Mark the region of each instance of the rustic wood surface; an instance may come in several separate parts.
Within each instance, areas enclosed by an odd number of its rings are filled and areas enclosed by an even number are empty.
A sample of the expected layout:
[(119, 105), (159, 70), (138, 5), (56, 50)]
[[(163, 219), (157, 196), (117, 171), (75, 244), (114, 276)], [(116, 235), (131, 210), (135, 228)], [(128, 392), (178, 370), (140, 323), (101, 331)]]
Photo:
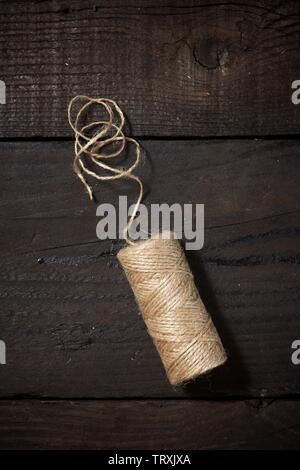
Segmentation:
[[(299, 262), (299, 160), (300, 144), (296, 141), (216, 141), (143, 141), (142, 178), (152, 184), (145, 202), (205, 203), (205, 244), (203, 250), (187, 252), (200, 293), (220, 332), (229, 356), (228, 364), (185, 388), (172, 389), (167, 381), (159, 358), (147, 334), (129, 286), (115, 256), (123, 242), (99, 241), (96, 237), (96, 205), (90, 202), (81, 184), (72, 172), (73, 147), (71, 143), (53, 142), (34, 142), (2, 143), (0, 147), (2, 170), (0, 225), (1, 230), (0, 317), (1, 338), (7, 343), (7, 365), (0, 368), (0, 397), (82, 397), (251, 396), (295, 395), (300, 389), (300, 368), (291, 363), (292, 341), (297, 338), (300, 329)], [(133, 203), (137, 188), (129, 184), (99, 184), (95, 191), (100, 202), (116, 202), (119, 193), (127, 194)]]
[[(6, 84), (6, 105), (0, 95), (0, 339), (7, 343), (7, 364), (0, 367), (0, 449), (132, 449), (299, 448), (299, 418), (300, 366), (291, 364), (292, 342), (300, 337), (299, 216), (299, 133), (300, 105), (292, 104), (292, 83), (300, 78), (300, 1), (249, 0), (225, 2), (221, 0), (138, 0), (134, 1), (100, 0), (0, 1), (0, 80)], [(142, 139), (143, 161), (140, 173), (147, 189), (145, 203), (205, 203), (205, 244), (203, 250), (187, 253), (198, 289), (219, 330), (229, 356), (227, 365), (183, 387), (173, 388), (168, 384), (158, 355), (146, 331), (129, 286), (115, 256), (123, 242), (97, 241), (95, 209), (72, 171), (73, 137), (66, 117), (67, 101), (78, 93), (117, 99), (128, 117), (127, 131)], [(133, 203), (137, 190), (129, 183), (96, 185), (97, 202), (117, 202), (118, 194), (127, 194)]]
[(300, 3), (296, 1), (246, 1), (242, 2), (204, 1), (143, 1), (127, 2), (116, 0), (27, 1), (0, 1), (0, 79), (5, 81), (7, 89), (7, 104), (0, 107), (0, 137), (49, 136), (55, 137), (72, 135), (66, 119), (66, 107), (69, 99), (78, 93), (116, 98), (129, 116), (132, 130), (135, 135), (161, 136), (223, 136), (244, 135), (299, 134), (300, 107), (291, 104), (292, 82), (300, 78)]
[(23, 449), (109, 449), (113, 450), (130, 449), (168, 450), (237, 449), (297, 449), (299, 445), (300, 419), (300, 408), (298, 402), (282, 400), (272, 401), (221, 401), (175, 400), (155, 400), (129, 401), (125, 400), (59, 401), (17, 400), (19, 401), (0, 401), (0, 449), (13, 449), (17, 447)]

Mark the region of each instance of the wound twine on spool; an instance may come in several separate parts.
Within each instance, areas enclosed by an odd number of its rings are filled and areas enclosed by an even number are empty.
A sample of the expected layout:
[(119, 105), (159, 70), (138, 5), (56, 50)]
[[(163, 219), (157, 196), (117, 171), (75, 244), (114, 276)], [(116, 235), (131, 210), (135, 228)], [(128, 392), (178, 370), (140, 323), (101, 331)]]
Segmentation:
[[(172, 234), (166, 239), (164, 233), (157, 237), (135, 242), (129, 239), (129, 230), (143, 196), (143, 186), (139, 178), (132, 173), (140, 161), (140, 147), (137, 141), (124, 135), (123, 128), (125, 120), (122, 111), (113, 100), (91, 98), (79, 95), (71, 100), (68, 111), (69, 121), (75, 133), (75, 149), (74, 170), (86, 188), (91, 199), (93, 198), (92, 190), (86, 179), (84, 173), (102, 181), (111, 179), (128, 178), (137, 181), (140, 190), (138, 198), (131, 216), (124, 230), (124, 236), (128, 245), (120, 250), (117, 256), (131, 286), (149, 332), (158, 351), (171, 384), (176, 385), (192, 379), (224, 363), (227, 357), (219, 336), (195, 286), (194, 280), (184, 253), (179, 242)], [(102, 161), (120, 155), (125, 147), (127, 141), (135, 145), (135, 161), (128, 169), (113, 167)], [(84, 111), (92, 104), (99, 104), (108, 116), (102, 119), (80, 127), (80, 120)], [(112, 174), (106, 175), (99, 175), (88, 168), (82, 160), (83, 156), (87, 157), (96, 165)], [(71, 117), (73, 104), (78, 100), (86, 102), (79, 110), (73, 124)], [(86, 133), (94, 129), (92, 133)], [(117, 143), (117, 149), (113, 148)]]

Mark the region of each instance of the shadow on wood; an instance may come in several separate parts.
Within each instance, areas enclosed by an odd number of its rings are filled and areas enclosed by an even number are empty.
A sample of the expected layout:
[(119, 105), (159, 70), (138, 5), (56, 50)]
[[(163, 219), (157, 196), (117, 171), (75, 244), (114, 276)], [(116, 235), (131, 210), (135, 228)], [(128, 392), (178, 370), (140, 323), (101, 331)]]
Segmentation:
[[(235, 339), (234, 335), (230, 330), (230, 326), (222, 315), (222, 311), (219, 307), (217, 299), (214, 293), (214, 286), (205, 271), (205, 267), (201, 260), (201, 254), (197, 256), (195, 251), (186, 251), (186, 256), (193, 274), (195, 283), (201, 298), (207, 310), (211, 316), (214, 324), (221, 338), (224, 347), (227, 353), (228, 358), (225, 364), (212, 370), (207, 374), (205, 374), (184, 385), (185, 390), (189, 395), (194, 396), (199, 395), (199, 390), (203, 388), (203, 382), (209, 382), (209, 387), (212, 391), (220, 386), (221, 383), (225, 383), (230, 380), (230, 376), (235, 377), (235, 380), (231, 386), (233, 396), (235, 392), (234, 383), (237, 385), (238, 389), (247, 388), (249, 384), (249, 377), (240, 351)], [(239, 378), (237, 383), (237, 376)]]

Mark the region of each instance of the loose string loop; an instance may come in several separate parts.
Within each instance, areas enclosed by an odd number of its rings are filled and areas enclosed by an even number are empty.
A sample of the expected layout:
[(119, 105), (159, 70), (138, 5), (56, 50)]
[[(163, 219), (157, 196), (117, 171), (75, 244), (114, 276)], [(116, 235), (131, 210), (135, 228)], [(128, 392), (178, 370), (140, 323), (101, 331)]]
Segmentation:
[[(139, 193), (133, 210), (124, 230), (124, 238), (128, 244), (133, 245), (134, 243), (129, 237), (129, 229), (136, 215), (143, 196), (143, 185), (139, 177), (133, 174), (133, 170), (137, 167), (141, 159), (141, 150), (140, 145), (135, 139), (125, 136), (123, 129), (125, 122), (124, 114), (119, 106), (114, 100), (101, 98), (93, 98), (83, 95), (78, 95), (71, 99), (68, 108), (68, 117), (69, 123), (75, 134), (75, 155), (73, 165), (74, 171), (86, 189), (91, 200), (94, 198), (92, 189), (86, 178), (86, 174), (98, 180), (103, 181), (127, 178), (136, 181), (139, 186)], [(108, 164), (106, 161), (117, 157), (124, 151), (127, 142), (134, 145), (135, 153), (134, 162), (126, 169)], [(93, 105), (99, 105), (104, 113), (105, 117), (99, 120), (96, 120), (80, 127), (80, 122), (88, 110)], [(86, 163), (81, 159), (85, 157), (98, 167), (111, 173), (110, 175), (100, 175), (88, 168)], [(72, 118), (73, 107), (76, 102), (83, 102), (76, 114), (74, 122)]]

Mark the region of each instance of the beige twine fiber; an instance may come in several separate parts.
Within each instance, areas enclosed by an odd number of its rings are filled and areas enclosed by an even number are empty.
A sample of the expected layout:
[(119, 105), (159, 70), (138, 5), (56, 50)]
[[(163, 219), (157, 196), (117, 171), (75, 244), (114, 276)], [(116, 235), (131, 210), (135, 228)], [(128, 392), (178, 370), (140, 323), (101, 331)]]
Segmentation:
[[(218, 334), (200, 298), (184, 253), (179, 242), (172, 235), (167, 239), (161, 236), (143, 241), (133, 242), (128, 235), (129, 228), (136, 214), (143, 195), (143, 187), (139, 178), (132, 173), (140, 161), (140, 147), (137, 141), (124, 135), (123, 128), (125, 120), (122, 111), (113, 100), (103, 99), (95, 99), (84, 96), (79, 96), (70, 101), (68, 112), (69, 122), (75, 133), (75, 149), (74, 170), (86, 188), (91, 199), (93, 198), (92, 190), (86, 179), (84, 173), (99, 180), (127, 178), (137, 181), (140, 190), (135, 208), (125, 229), (124, 234), (128, 245), (119, 251), (117, 256), (125, 272), (141, 311), (149, 333), (153, 339), (165, 368), (169, 381), (174, 385), (190, 380), (224, 363), (227, 357)], [(119, 156), (125, 147), (127, 141), (135, 146), (135, 161), (128, 169), (113, 167), (104, 162), (108, 159)], [(93, 104), (100, 105), (107, 117), (80, 127), (80, 121), (88, 107)], [(93, 163), (110, 174), (102, 176), (89, 169), (82, 160), (83, 156), (88, 157)], [(77, 113), (74, 123), (71, 118), (73, 104), (77, 101), (84, 103)]]

